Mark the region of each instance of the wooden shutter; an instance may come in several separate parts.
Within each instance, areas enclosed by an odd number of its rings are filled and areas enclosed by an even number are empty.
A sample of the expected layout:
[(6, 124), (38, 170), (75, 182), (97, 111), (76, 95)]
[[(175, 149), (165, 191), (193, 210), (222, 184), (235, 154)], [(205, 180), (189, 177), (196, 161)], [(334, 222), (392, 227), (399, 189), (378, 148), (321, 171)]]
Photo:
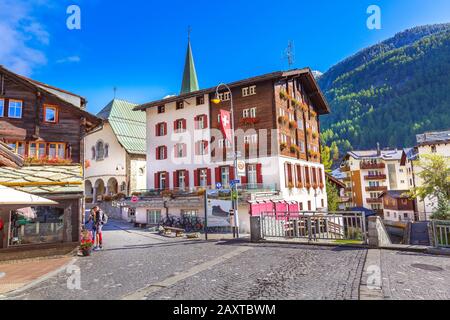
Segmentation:
[(159, 173), (155, 173), (154, 176), (155, 181), (154, 183), (155, 189), (160, 189)]
[(187, 170), (184, 170), (185, 174), (185, 184), (186, 188), (188, 188), (189, 190), (190, 186), (190, 179), (189, 174), (191, 173)]
[(178, 173), (179, 172), (175, 171), (173, 173), (173, 180), (174, 188), (178, 188), (179, 186)]
[(257, 183), (259, 184), (263, 184), (262, 168), (262, 164), (258, 164), (256, 165), (257, 177)]
[(184, 120), (183, 118), (182, 123), (183, 130), (186, 130), (187, 128), (187, 123), (185, 118)]
[(177, 121), (179, 120), (175, 120), (174, 123), (174, 132), (177, 132)]
[(207, 115), (203, 115), (203, 125), (204, 129), (208, 128), (208, 117)]
[(222, 168), (219, 167), (215, 168), (215, 182), (217, 183), (221, 182), (220, 183), (222, 182), (221, 175), (221, 169)]
[(230, 180), (234, 180), (236, 179), (235, 175), (235, 171), (233, 166), (229, 166), (229, 172)]
[(164, 159), (167, 159), (168, 157), (168, 150), (167, 146), (164, 146), (165, 154), (164, 155)]
[(207, 169), (207, 185), (210, 186), (212, 185), (211, 180), (212, 180), (211, 177), (212, 179), (211, 174), (211, 169)]
[(194, 170), (194, 187), (199, 187), (199, 176), (200, 170)]
[(167, 122), (163, 123), (164, 129), (164, 134), (167, 135), (167, 123), (165, 123)]
[(166, 178), (166, 190), (169, 190), (170, 188), (170, 179), (169, 172), (165, 172)]
[(156, 150), (156, 160), (161, 160), (160, 157), (160, 147), (157, 147)]
[(156, 124), (155, 127), (155, 136), (157, 136), (158, 138), (159, 134), (159, 124)]
[(246, 165), (246, 176), (244, 176), (240, 177), (241, 181), (241, 185), (242, 184), (244, 185), (248, 183), (248, 165)]

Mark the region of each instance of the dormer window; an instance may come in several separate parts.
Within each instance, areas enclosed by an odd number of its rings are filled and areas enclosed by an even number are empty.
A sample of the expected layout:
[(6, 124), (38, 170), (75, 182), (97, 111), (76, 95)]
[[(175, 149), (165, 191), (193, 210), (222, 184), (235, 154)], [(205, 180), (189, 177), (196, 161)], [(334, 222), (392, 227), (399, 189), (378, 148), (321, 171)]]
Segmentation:
[(176, 104), (176, 110), (179, 110), (184, 109), (184, 101), (178, 101)]
[(164, 105), (162, 106), (158, 106), (158, 114), (166, 113), (165, 112), (165, 106)]
[(196, 103), (197, 107), (199, 105), (203, 105), (204, 103), (204, 96), (202, 95), (203, 96), (198, 96), (196, 99)]

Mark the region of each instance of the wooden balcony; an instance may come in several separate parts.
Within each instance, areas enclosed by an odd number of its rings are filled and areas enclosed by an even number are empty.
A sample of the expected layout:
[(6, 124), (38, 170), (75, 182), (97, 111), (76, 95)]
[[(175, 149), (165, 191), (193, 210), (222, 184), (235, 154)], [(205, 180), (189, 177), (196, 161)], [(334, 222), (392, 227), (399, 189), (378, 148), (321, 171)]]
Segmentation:
[(345, 176), (347, 177), (343, 178), (343, 181), (346, 182), (350, 182), (351, 181), (351, 177), (349, 176)]
[(345, 165), (340, 167), (342, 173), (343, 172), (348, 172), (350, 171), (350, 167), (349, 165)]
[(372, 187), (367, 187), (365, 188), (366, 192), (379, 191), (384, 192), (388, 190), (388, 188), (384, 186), (374, 186)]
[(366, 200), (368, 204), (382, 204), (383, 202), (383, 200), (378, 198), (367, 198)]
[(378, 180), (386, 180), (387, 176), (385, 175), (366, 175), (368, 176), (364, 176), (364, 179), (369, 181)]
[(361, 162), (360, 164), (360, 168), (363, 169), (385, 169), (385, 163), (375, 163)]

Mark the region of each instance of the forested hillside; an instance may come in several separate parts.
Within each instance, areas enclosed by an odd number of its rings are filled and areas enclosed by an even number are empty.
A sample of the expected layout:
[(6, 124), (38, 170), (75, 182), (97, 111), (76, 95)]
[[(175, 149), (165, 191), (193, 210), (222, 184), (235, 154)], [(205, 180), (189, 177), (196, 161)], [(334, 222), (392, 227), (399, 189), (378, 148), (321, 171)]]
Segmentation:
[(382, 147), (402, 147), (415, 145), (415, 134), (433, 130), (450, 129), (450, 24), (417, 27), (398, 34), (392, 38), (358, 53), (335, 66), (319, 78), (319, 83), (332, 109), (332, 115), (323, 117), (322, 122), (323, 139), (326, 144), (337, 146), (342, 153), (350, 149), (373, 149), (378, 141)]

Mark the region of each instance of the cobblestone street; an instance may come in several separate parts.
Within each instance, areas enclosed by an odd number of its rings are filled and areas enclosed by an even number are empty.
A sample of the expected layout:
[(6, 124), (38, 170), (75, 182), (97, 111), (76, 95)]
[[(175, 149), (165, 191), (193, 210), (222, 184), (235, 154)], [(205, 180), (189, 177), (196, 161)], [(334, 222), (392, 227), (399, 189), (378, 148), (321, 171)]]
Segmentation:
[[(289, 244), (252, 244), (245, 242), (211, 242), (168, 239), (143, 231), (132, 228), (123, 223), (111, 222), (104, 233), (106, 247), (103, 251), (94, 253), (91, 257), (77, 259), (74, 266), (79, 267), (81, 278), (81, 290), (69, 289), (67, 285), (70, 273), (62, 272), (24, 291), (7, 295), (8, 299), (146, 299), (153, 300), (182, 299), (230, 299), (234, 300), (283, 299), (320, 299), (347, 300), (360, 298), (360, 285), (367, 253), (367, 249), (308, 246)], [(386, 299), (450, 299), (450, 258), (381, 250), (381, 260), (383, 295)]]

